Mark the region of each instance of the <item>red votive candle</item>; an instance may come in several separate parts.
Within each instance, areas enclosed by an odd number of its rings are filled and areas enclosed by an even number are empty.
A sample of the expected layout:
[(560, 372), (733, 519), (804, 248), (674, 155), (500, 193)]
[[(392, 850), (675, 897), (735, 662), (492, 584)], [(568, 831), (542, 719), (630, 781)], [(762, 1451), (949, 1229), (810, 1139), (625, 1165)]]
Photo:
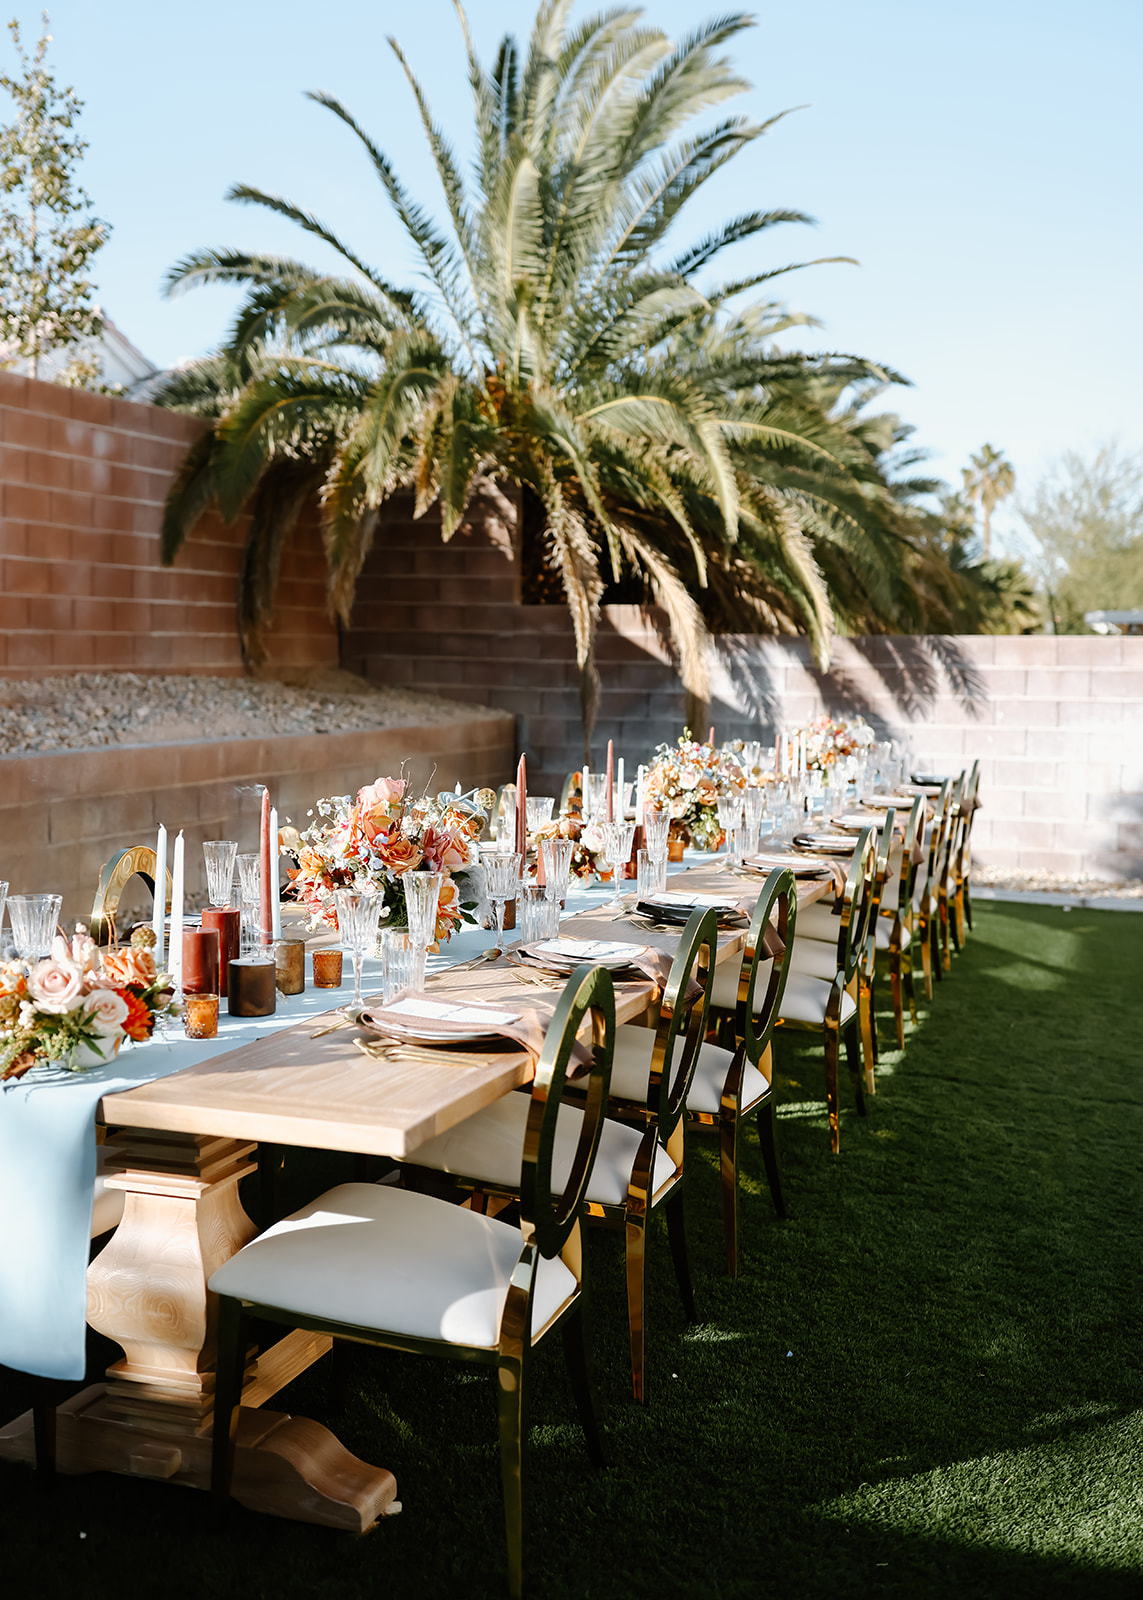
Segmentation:
[(184, 994), (205, 993), (219, 994), (220, 943), (218, 930), (201, 928), (183, 928), (182, 939), (182, 986)]
[(241, 944), (241, 912), (239, 908), (227, 908), (207, 907), (202, 911), (202, 925), (204, 930), (212, 929), (217, 932), (219, 940), (219, 987), (217, 992), (223, 997), (227, 996), (228, 968), (229, 962), (238, 958)]

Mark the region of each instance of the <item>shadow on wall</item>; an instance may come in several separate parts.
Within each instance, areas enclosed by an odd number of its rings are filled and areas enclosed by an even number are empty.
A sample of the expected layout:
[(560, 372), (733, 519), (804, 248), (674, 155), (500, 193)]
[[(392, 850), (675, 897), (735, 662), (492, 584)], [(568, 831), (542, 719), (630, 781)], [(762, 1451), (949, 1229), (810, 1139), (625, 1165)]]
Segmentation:
[[(882, 636), (849, 639), (845, 641), (877, 678), (886, 696), (906, 719), (919, 719), (945, 687), (974, 720), (980, 717), (988, 696), (985, 680), (955, 638), (938, 636)], [(721, 636), (714, 639), (717, 656), (735, 691), (736, 702), (714, 701), (714, 722), (759, 722), (773, 730), (781, 722), (780, 707), (787, 691), (786, 683), (776, 683), (763, 650), (748, 636)], [(832, 666), (824, 672), (814, 667), (802, 642), (783, 639), (782, 646), (798, 648), (804, 670), (831, 714), (862, 715), (880, 734), (890, 732), (869, 691), (842, 666)]]

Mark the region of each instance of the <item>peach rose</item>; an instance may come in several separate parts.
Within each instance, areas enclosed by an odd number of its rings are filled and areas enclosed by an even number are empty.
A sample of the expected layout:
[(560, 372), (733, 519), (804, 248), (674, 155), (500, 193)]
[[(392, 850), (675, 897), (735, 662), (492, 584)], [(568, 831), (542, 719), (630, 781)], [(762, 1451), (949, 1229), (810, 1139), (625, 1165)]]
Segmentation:
[(155, 980), (157, 973), (155, 961), (151, 951), (135, 947), (105, 951), (102, 958), (104, 973), (119, 987), (134, 984), (144, 987), (150, 986)]
[(112, 989), (101, 989), (90, 992), (83, 1004), (90, 1018), (93, 1032), (102, 1037), (112, 1038), (123, 1031), (123, 1025), (128, 1016), (128, 1006), (122, 995)]
[(28, 981), (28, 993), (39, 1010), (62, 1015), (74, 1010), (81, 1002), (83, 997), (82, 971), (70, 959), (64, 960), (49, 957), (39, 962), (30, 973)]
[(359, 789), (357, 801), (362, 831), (370, 843), (383, 831), (403, 797), (405, 786), (404, 780), (388, 778), (382, 778)]
[(395, 837), (377, 842), (374, 847), (374, 852), (385, 868), (389, 871), (398, 876), (419, 866), (423, 858), (422, 850), (412, 841), (400, 834)]

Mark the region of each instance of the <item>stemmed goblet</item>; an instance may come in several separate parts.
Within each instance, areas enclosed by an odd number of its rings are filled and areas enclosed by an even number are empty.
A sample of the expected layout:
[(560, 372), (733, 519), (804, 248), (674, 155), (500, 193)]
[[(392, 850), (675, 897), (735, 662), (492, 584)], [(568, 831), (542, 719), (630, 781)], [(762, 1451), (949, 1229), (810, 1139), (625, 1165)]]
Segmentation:
[(606, 904), (610, 907), (619, 907), (623, 870), (629, 860), (634, 837), (634, 824), (620, 821), (598, 823), (598, 828), (603, 841), (605, 859), (611, 864), (613, 896)]
[(337, 889), (334, 896), (336, 905), (339, 933), (343, 944), (352, 954), (354, 977), (353, 1007), (360, 1009), (363, 1003), (362, 982), (364, 957), (373, 947), (376, 940), (378, 912), (378, 899), (375, 891), (365, 890)]
[(498, 938), (503, 939), (506, 902), (516, 896), (523, 860), (521, 852), (487, 852), (481, 858), (487, 892), (495, 907)]
[(223, 909), (230, 904), (233, 888), (234, 867), (237, 851), (237, 842), (224, 840), (207, 840), (203, 845), (209, 898), (212, 906)]

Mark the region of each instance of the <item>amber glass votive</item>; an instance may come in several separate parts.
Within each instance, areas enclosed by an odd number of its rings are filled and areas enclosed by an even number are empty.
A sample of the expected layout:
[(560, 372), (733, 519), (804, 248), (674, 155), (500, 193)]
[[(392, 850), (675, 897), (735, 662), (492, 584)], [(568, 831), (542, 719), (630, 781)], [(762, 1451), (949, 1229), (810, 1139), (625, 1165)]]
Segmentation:
[(220, 941), (218, 930), (189, 927), (182, 931), (182, 987), (184, 994), (219, 994)]
[(305, 988), (305, 945), (303, 940), (280, 940), (274, 944), (274, 955), (276, 967), (276, 982), (278, 991), (287, 996), (303, 993)]
[(196, 1039), (212, 1039), (218, 1036), (219, 996), (213, 993), (191, 993), (184, 996), (184, 1030), (187, 1038)]
[(202, 913), (202, 929), (214, 929), (219, 935), (219, 994), (225, 998), (228, 992), (227, 979), (227, 970), (230, 961), (238, 958), (241, 952), (241, 909), (234, 907), (205, 907)]
[(313, 980), (316, 987), (327, 988), (340, 988), (342, 980), (342, 964), (343, 954), (340, 949), (318, 949), (313, 952)]
[(230, 1015), (242, 1017), (259, 1017), (273, 1014), (276, 1009), (276, 966), (274, 961), (240, 958), (229, 963), (228, 1011)]

